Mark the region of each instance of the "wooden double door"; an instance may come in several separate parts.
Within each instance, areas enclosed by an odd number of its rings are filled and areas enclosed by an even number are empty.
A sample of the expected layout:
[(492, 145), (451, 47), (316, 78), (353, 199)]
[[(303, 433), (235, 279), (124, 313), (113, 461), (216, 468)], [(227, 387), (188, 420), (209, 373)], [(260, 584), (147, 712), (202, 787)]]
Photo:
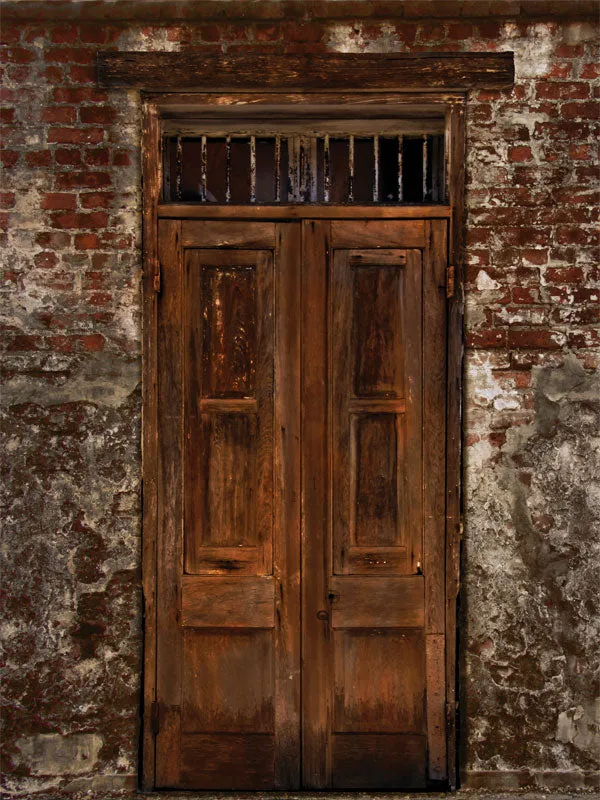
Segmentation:
[(193, 789), (422, 788), (447, 778), (444, 557), (447, 221), (443, 219), (307, 219), (295, 221), (192, 220), (159, 219), (159, 254), (162, 278), (158, 309), (158, 488), (156, 720), (156, 786)]

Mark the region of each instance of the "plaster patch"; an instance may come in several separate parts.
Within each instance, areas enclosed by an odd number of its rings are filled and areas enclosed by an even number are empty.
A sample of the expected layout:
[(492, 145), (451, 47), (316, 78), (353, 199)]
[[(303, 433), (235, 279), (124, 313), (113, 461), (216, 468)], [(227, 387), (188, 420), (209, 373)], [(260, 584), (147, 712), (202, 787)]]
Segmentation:
[(103, 743), (102, 737), (96, 734), (74, 734), (65, 736), (58, 734), (40, 734), (30, 737), (24, 737), (17, 740), (16, 745), (20, 752), (21, 758), (21, 763), (29, 768), (32, 775), (50, 775), (83, 774), (92, 772), (97, 764), (99, 753)]

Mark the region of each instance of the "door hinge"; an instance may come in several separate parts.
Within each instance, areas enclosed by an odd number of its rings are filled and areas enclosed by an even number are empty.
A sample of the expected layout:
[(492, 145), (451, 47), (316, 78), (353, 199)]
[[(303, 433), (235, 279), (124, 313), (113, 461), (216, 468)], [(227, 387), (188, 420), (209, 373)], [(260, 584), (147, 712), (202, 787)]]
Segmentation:
[(150, 712), (150, 725), (151, 731), (153, 735), (157, 735), (159, 732), (160, 715), (159, 702), (156, 700), (154, 700), (151, 705)]
[(453, 298), (455, 291), (455, 268), (452, 264), (446, 267), (446, 298)]
[(160, 293), (161, 289), (161, 266), (158, 262), (156, 269), (153, 279), (153, 288), (156, 293)]

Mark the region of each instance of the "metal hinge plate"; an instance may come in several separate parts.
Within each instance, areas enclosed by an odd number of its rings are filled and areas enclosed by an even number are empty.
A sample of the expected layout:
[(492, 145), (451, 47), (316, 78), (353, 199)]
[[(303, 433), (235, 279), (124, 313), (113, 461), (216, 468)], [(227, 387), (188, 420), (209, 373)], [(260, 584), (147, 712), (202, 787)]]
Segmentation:
[(446, 267), (446, 294), (447, 298), (453, 298), (455, 291), (455, 268), (452, 264)]

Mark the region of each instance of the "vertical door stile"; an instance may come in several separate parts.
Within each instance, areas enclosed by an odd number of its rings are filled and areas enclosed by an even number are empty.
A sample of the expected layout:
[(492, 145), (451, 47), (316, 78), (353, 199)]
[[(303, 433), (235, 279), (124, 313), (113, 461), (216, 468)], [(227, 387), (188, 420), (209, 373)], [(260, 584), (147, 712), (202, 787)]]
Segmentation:
[(300, 552), (300, 472), (301, 404), (300, 400), (301, 350), (301, 309), (298, 301), (301, 291), (301, 272), (297, 263), (297, 254), (301, 252), (302, 238), (301, 222), (278, 224), (276, 229), (275, 322), (275, 497), (275, 541), (274, 566), (277, 627), (276, 680), (275, 787), (281, 789), (297, 789), (301, 786), (300, 747), (301, 736), (300, 679), (300, 630), (301, 606), (300, 587), (301, 575)]
[(183, 383), (182, 344), (182, 294), (181, 221), (159, 220), (159, 259), (163, 269), (164, 290), (159, 304), (158, 325), (158, 365), (169, 364), (169, 369), (158, 369), (158, 432), (159, 452), (158, 537), (157, 558), (159, 566), (157, 586), (158, 648), (157, 671), (157, 695), (159, 723), (156, 745), (156, 780), (158, 786), (178, 786), (180, 779), (182, 663), (182, 635), (179, 623), (181, 600), (181, 578), (183, 570), (182, 511), (183, 487), (182, 462), (182, 387)]
[(310, 789), (330, 787), (331, 665), (328, 655), (329, 628), (327, 587), (329, 571), (329, 545), (327, 533), (328, 511), (328, 453), (329, 447), (327, 401), (328, 360), (327, 353), (327, 282), (330, 221), (302, 222), (302, 470), (302, 624), (303, 662), (307, 667), (303, 675), (302, 704), (303, 722), (302, 755), (303, 786)]
[(444, 283), (447, 260), (447, 226), (445, 222), (427, 220), (425, 235), (425, 258), (429, 268), (424, 272), (423, 289), (423, 329), (426, 333), (423, 343), (423, 456), (424, 548), (426, 662), (427, 686), (428, 769), (430, 780), (441, 781), (447, 779), (445, 702), (445, 571), (442, 567), (445, 559), (445, 475), (439, 464), (445, 464), (446, 419), (446, 310), (445, 293), (439, 289)]

